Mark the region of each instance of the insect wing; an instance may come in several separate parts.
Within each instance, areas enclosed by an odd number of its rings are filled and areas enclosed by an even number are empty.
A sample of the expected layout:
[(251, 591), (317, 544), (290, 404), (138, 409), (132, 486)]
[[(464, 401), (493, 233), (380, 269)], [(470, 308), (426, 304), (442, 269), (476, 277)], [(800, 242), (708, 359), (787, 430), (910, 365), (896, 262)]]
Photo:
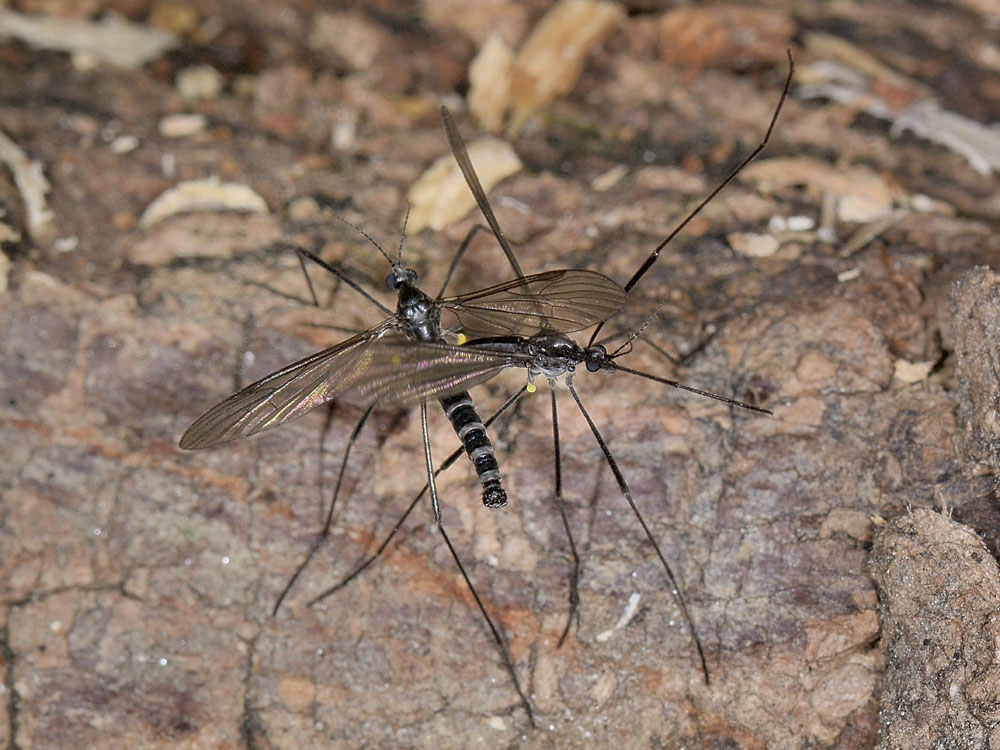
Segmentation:
[(372, 360), (372, 350), (389, 328), (387, 323), (287, 366), (244, 388), (199, 417), (186, 431), (179, 442), (182, 449), (200, 449), (254, 434), (293, 419), (313, 408), (332, 399), (363, 378)]
[(500, 227), (473, 166), (464, 142), (457, 130), (450, 114), (446, 107), (442, 106), (441, 111), (447, 137), (453, 154), (474, 197), (479, 208), (519, 279), (524, 277), (515, 255)]
[(569, 269), (544, 272), (513, 280), (468, 294), (441, 300), (444, 315), (442, 321), (446, 328), (463, 332), (470, 338), (494, 336), (530, 336), (545, 328), (565, 333), (578, 331), (607, 320), (624, 307), (626, 294), (617, 282), (595, 271)]
[(254, 434), (294, 419), (320, 404), (339, 398), (363, 406), (378, 402), (394, 405), (411, 405), (431, 396), (461, 391), (491, 378), (504, 368), (521, 362), (521, 355), (445, 345), (414, 342), (386, 324), (290, 365), (248, 386), (214, 407), (197, 419), (182, 436), (180, 448), (200, 449)]
[(480, 348), (454, 346), (443, 343), (414, 342), (399, 334), (391, 334), (384, 337), (372, 351), (372, 357), (364, 377), (342, 391), (341, 395), (354, 403), (367, 404), (375, 402), (404, 406), (412, 405), (431, 397), (448, 395), (466, 390), (493, 377), (506, 367), (527, 364), (527, 355)]

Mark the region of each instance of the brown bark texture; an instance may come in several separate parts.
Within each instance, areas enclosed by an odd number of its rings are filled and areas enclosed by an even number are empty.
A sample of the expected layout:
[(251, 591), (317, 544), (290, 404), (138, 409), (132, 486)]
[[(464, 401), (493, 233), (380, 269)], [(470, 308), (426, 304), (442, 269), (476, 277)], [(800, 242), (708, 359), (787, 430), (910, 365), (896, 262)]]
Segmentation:
[[(984, 125), (1000, 121), (1000, 53), (989, 3), (786, 3), (670, 9), (639, 1), (608, 12), (557, 98), (537, 105), (505, 136), (524, 165), (488, 194), (525, 271), (592, 268), (623, 284), (669, 231), (760, 142), (781, 93), (791, 48), (798, 73), (767, 150), (667, 246), (601, 335), (644, 330), (620, 364), (774, 410), (769, 418), (624, 373), (577, 371), (574, 382), (678, 581), (706, 655), (708, 685), (665, 573), (565, 385), (558, 386), (564, 504), (580, 559), (579, 610), (563, 646), (573, 558), (553, 496), (553, 439), (547, 383), (491, 427), (511, 503), (488, 510), (465, 457), (439, 477), (444, 522), (485, 606), (496, 622), (536, 717), (532, 728), (489, 633), (422, 500), (379, 561), (315, 607), (307, 602), (358, 566), (390, 530), (426, 480), (418, 410), (378, 409), (355, 443), (329, 535), (274, 616), (274, 602), (317, 537), (360, 406), (338, 402), (263, 434), (207, 450), (180, 451), (177, 439), (198, 415), (245, 384), (382, 320), (384, 313), (320, 269), (310, 271), (321, 306), (313, 306), (293, 247), (304, 247), (341, 266), (389, 308), (388, 263), (351, 222), (396, 255), (410, 186), (448, 147), (438, 108), (446, 102), (470, 142), (483, 130), (463, 104), (471, 63), (493, 34), (496, 60), (513, 60), (550, 5), (542, 2), (268, 2), (109, 0), (84, 4), (37, 0), (0, 12), (89, 24), (114, 11), (139, 27), (171, 30), (177, 43), (139, 66), (0, 35), (0, 130), (47, 179), (46, 215), (31, 212), (11, 158), (0, 171), (0, 347), (0, 746), (12, 748), (828, 748), (997, 746), (998, 507), (1000, 147)], [(478, 212), (453, 225), (406, 235), (402, 255), (432, 293)], [(167, 190), (214, 177), (222, 193), (245, 185), (263, 204), (234, 212), (211, 202), (157, 218), (143, 212)], [(447, 288), (452, 295), (511, 279), (512, 271), (489, 233), (479, 232)], [(484, 417), (525, 381), (515, 368), (471, 390)], [(431, 446), (438, 462), (459, 445), (435, 402), (430, 403)]]

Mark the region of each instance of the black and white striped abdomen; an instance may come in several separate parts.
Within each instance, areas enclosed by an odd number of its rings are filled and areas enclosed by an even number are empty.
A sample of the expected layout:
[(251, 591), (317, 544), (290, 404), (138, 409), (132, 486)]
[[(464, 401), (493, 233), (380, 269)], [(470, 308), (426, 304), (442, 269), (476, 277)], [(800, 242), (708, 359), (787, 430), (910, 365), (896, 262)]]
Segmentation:
[(499, 508), (507, 504), (507, 495), (502, 486), (501, 477), (493, 446), (478, 415), (468, 392), (462, 392), (457, 394), (440, 398), (439, 401), (452, 424), (474, 466), (483, 489), (483, 504), (491, 508)]

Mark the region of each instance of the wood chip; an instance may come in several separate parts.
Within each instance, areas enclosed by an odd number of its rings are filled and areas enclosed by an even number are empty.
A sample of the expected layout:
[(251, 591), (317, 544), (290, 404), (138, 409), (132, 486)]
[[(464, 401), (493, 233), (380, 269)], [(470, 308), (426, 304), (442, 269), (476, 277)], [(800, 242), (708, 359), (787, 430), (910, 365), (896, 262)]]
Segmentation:
[(511, 87), (512, 117), (508, 132), (515, 134), (530, 115), (573, 89), (583, 68), (585, 58), (591, 46), (603, 39), (625, 16), (625, 10), (618, 3), (589, 0), (562, 0), (543, 17), (519, 51), (512, 72)]
[(383, 33), (379, 26), (360, 13), (344, 12), (319, 12), (314, 19), (308, 41), (310, 48), (322, 54), (330, 55), (336, 60), (344, 63), (354, 71), (366, 71), (374, 65), (383, 47)]
[(818, 193), (831, 193), (837, 196), (837, 219), (862, 223), (876, 220), (891, 213), (896, 194), (881, 176), (867, 167), (839, 167), (816, 159), (805, 157), (781, 157), (751, 164), (742, 172), (742, 178), (756, 182), (762, 190), (774, 190), (795, 185), (804, 185)]
[(620, 182), (628, 173), (628, 168), (622, 164), (614, 166), (591, 181), (591, 188), (597, 192), (603, 192), (609, 190)]
[[(408, 231), (414, 233), (428, 227), (438, 231), (459, 221), (475, 207), (475, 201), (453, 156), (449, 153), (438, 159), (411, 187), (407, 196), (410, 206)], [(484, 188), (487, 192), (500, 181), (520, 170), (523, 165), (511, 146), (503, 140), (488, 135), (468, 145), (469, 156)]]
[(733, 232), (726, 237), (731, 248), (741, 255), (760, 258), (773, 256), (778, 250), (780, 243), (774, 236), (769, 234), (747, 233)]
[(0, 131), (0, 162), (6, 164), (13, 174), (15, 183), (25, 205), (29, 232), (36, 239), (48, 238), (54, 231), (54, 213), (49, 209), (45, 196), (50, 190), (50, 186), (43, 172), (41, 163), (29, 159), (26, 153), (2, 131)]
[(161, 194), (144, 210), (139, 223), (144, 227), (148, 227), (173, 215), (196, 211), (206, 211), (229, 210), (265, 214), (269, 212), (267, 204), (261, 196), (246, 185), (238, 183), (222, 183), (215, 176), (206, 179), (183, 182)]
[(77, 55), (84, 54), (124, 68), (137, 68), (157, 58), (178, 44), (179, 38), (171, 33), (128, 22), (114, 13), (108, 13), (99, 23), (77, 18), (35, 17), (0, 8), (0, 37), (14, 37), (35, 48), (59, 50)]
[(221, 93), (225, 82), (223, 75), (212, 66), (205, 64), (188, 66), (177, 73), (175, 85), (182, 98), (187, 102), (208, 101), (217, 99)]
[(189, 136), (204, 130), (207, 122), (205, 116), (199, 113), (179, 113), (162, 117), (158, 124), (158, 129), (161, 135), (168, 138), (177, 138)]
[(776, 10), (719, 4), (704, 7), (680, 7), (664, 13), (660, 20), (659, 51), (665, 62), (697, 71), (710, 65), (722, 65), (743, 67), (784, 63), (785, 52), (796, 29), (796, 23), (786, 14)]
[(821, 33), (810, 33), (805, 36), (806, 48), (816, 60), (799, 68), (796, 77), (800, 84), (796, 94), (803, 98), (824, 98), (839, 102), (891, 123), (891, 135), (896, 136), (908, 131), (921, 138), (937, 143), (967, 159), (971, 167), (984, 176), (1000, 170), (1000, 129), (996, 125), (984, 124), (957, 113), (942, 108), (928, 88), (888, 67), (876, 58), (845, 39)]
[(483, 45), (470, 66), (469, 75), (468, 108), (475, 115), (482, 129), (491, 132), (497, 132), (503, 127), (503, 119), (510, 104), (510, 84), (514, 59), (514, 51), (497, 35), (491, 35)]
[(925, 381), (934, 365), (934, 361), (918, 362), (913, 362), (903, 359), (898, 359), (894, 364), (894, 378), (904, 383), (911, 384)]

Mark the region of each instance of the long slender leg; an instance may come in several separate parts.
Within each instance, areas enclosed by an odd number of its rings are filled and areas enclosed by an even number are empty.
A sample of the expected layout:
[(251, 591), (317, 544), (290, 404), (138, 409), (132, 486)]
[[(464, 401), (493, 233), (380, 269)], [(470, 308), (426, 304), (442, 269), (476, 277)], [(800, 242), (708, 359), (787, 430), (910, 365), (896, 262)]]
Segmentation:
[(314, 306), (321, 307), (311, 277), (308, 272), (305, 261), (308, 257), (310, 259), (318, 257), (299, 248), (296, 248), (296, 256), (299, 262), (303, 274), (306, 280)]
[(296, 252), (303, 270), (305, 274), (314, 300), (316, 297), (311, 280), (306, 270), (304, 259), (310, 260), (335, 276), (380, 309), (385, 315), (392, 315), (393, 311), (374, 298), (358, 284), (347, 276), (344, 272), (323, 260), (318, 256), (306, 250), (297, 247)]
[(550, 387), (554, 450), (554, 501), (559, 512), (566, 534), (572, 559), (569, 586), (569, 609), (566, 624), (558, 642), (558, 647), (562, 646), (567, 636), (574, 619), (578, 618), (579, 596), (578, 584), (579, 580), (580, 560), (572, 534), (562, 495), (562, 479), (561, 454), (557, 405), (557, 400), (554, 380), (550, 378)]
[(663, 248), (681, 231), (689, 224), (691, 220), (752, 161), (765, 149), (776, 124), (778, 117), (789, 92), (794, 72), (794, 63), (790, 49), (787, 53), (789, 67), (787, 77), (777, 105), (761, 142), (720, 184), (699, 203), (652, 252), (646, 260), (623, 287), (627, 292), (631, 290), (639, 280), (655, 262)]
[(432, 510), (435, 522), (439, 527), (442, 523), (441, 519), (440, 504), (437, 490), (429, 440), (426, 400), (421, 403), (421, 425), (424, 448), (426, 469), (428, 478), (428, 486), (430, 490)]
[(322, 308), (311, 277), (303, 260), (316, 258), (314, 253), (303, 249), (291, 243), (285, 242), (278, 242), (271, 245), (271, 250), (277, 254), (289, 251), (295, 252), (298, 259), (310, 293), (311, 301), (273, 287), (266, 283), (248, 280), (244, 283), (267, 290), (271, 293), (289, 300)]
[(279, 596), (272, 611), (272, 616), (276, 615), (282, 603), (300, 575), (308, 565), (319, 548), (329, 535), (334, 511), (338, 498), (351, 452), (363, 427), (374, 410), (372, 405), (361, 417), (355, 427), (348, 441), (340, 467), (332, 498), (329, 504), (323, 527), (315, 539), (306, 556), (296, 569)]
[(672, 589), (672, 593), (680, 608), (689, 628), (700, 662), (706, 685), (709, 684), (709, 675), (703, 649), (685, 600), (672, 570), (638, 508), (625, 479), (593, 420), (584, 406), (572, 382), (572, 376), (568, 376), (567, 385), (577, 405), (588, 424), (615, 478), (620, 490), (640, 524), (662, 565)]
[[(285, 292), (266, 283), (249, 280), (244, 280), (246, 284), (263, 289), (274, 295), (297, 303), (319, 307), (323, 307), (319, 301), (313, 281), (305, 263), (307, 259), (318, 263), (337, 277), (338, 281), (348, 283), (342, 270), (336, 269), (328, 264), (317, 260), (318, 257), (311, 252), (287, 243), (277, 243), (276, 250), (283, 251), (287, 250), (295, 252), (308, 287), (310, 299), (305, 299), (296, 295)], [(325, 330), (332, 330), (353, 335), (359, 333), (358, 329), (331, 325), (309, 324), (313, 327), (321, 327)], [(355, 283), (351, 283), (352, 288), (358, 289)], [(363, 295), (371, 299), (365, 292), (361, 291)], [(379, 305), (383, 311), (389, 309)]]
[(504, 640), (485, 607), (454, 547), (444, 528), (440, 510), (439, 497), (437, 491), (428, 429), (426, 401), (421, 403), (421, 424), (423, 437), (425, 460), (433, 512), (436, 526), (447, 546), (495, 641), (503, 663), (509, 674), (522, 704), (528, 716), (530, 725), (535, 727), (532, 709), (522, 689)]
[[(306, 278), (311, 294), (311, 300), (284, 291), (274, 287), (267, 283), (250, 279), (243, 280), (248, 285), (258, 288), (285, 299), (305, 305), (313, 305), (319, 307), (318, 299), (313, 289), (311, 279), (303, 267), (303, 272)], [(278, 241), (269, 245), (268, 252), (280, 256), (289, 251), (298, 253), (299, 248), (290, 242)]]
[[(350, 583), (379, 558), (400, 530), (407, 519), (427, 491), (429, 487), (425, 484), (374, 552), (348, 575), (336, 584), (323, 591), (308, 603), (311, 607)], [(484, 422), (484, 426), (488, 427), (516, 403), (527, 390), (528, 386), (524, 385), (501, 405), (499, 409)], [(464, 452), (464, 448), (460, 447), (451, 453), (434, 472), (435, 477), (451, 466)]]
[(470, 245), (472, 240), (478, 231), (485, 229), (482, 224), (477, 224), (472, 227), (463, 240), (452, 260), (439, 292), (436, 297), (440, 299), (443, 295), (453, 275), (460, 260), (464, 255)]
[(521, 686), (507, 648), (502, 636), (487, 612), (483, 603), (472, 583), (450, 539), (446, 533), (443, 525), (439, 523), (437, 527), (447, 546), (483, 618), (487, 624), (499, 651), (503, 663), (510, 676), (521, 703), (527, 714), (529, 722), (532, 728), (536, 727), (532, 707)]
[[(352, 450), (364, 425), (374, 409), (374, 404), (362, 415), (351, 434), (341, 463), (333, 495), (329, 504), (324, 524), (319, 534), (315, 539), (305, 558), (296, 569), (277, 599), (272, 610), (272, 616), (276, 615), (286, 597), (301, 574), (305, 569), (329, 534), (333, 515)], [(358, 291), (364, 296), (382, 306), (341, 272), (310, 252), (296, 247), (296, 254), (314, 306), (320, 306), (313, 282), (306, 266), (307, 259), (316, 263)], [(323, 446), (330, 421), (329, 413), (324, 426), (320, 443), (319, 489), (321, 498), (323, 495)]]
[[(317, 481), (320, 515), (322, 519), (323, 498), (325, 498), (325, 486), (324, 479), (326, 460), (326, 441), (332, 426), (333, 420), (337, 410), (337, 401), (326, 403), (324, 421), (320, 433), (318, 449), (318, 458)], [(345, 459), (342, 463), (340, 474), (338, 478), (337, 490), (339, 491), (340, 477), (342, 477), (346, 466), (346, 454), (351, 448), (350, 439), (345, 451)], [(356, 427), (352, 435), (361, 431)], [(332, 502), (336, 502), (336, 491)], [(367, 419), (367, 415), (362, 418)]]
[[(789, 67), (783, 90), (762, 141), (748, 156), (691, 211), (675, 227), (655, 248), (623, 287), (627, 293), (631, 290), (657, 260), (662, 251), (704, 208), (711, 201), (752, 161), (766, 148), (790, 89), (794, 72), (794, 63), (790, 49), (787, 53)], [(596, 328), (589, 341), (588, 346), (593, 344), (605, 322), (601, 322)]]
[(350, 437), (339, 471), (332, 499), (328, 508), (321, 535), (324, 537), (328, 535), (332, 520), (333, 515), (344, 477), (348, 461), (352, 450), (364, 425), (370, 417), (375, 408), (373, 404), (366, 411), (359, 420)]

